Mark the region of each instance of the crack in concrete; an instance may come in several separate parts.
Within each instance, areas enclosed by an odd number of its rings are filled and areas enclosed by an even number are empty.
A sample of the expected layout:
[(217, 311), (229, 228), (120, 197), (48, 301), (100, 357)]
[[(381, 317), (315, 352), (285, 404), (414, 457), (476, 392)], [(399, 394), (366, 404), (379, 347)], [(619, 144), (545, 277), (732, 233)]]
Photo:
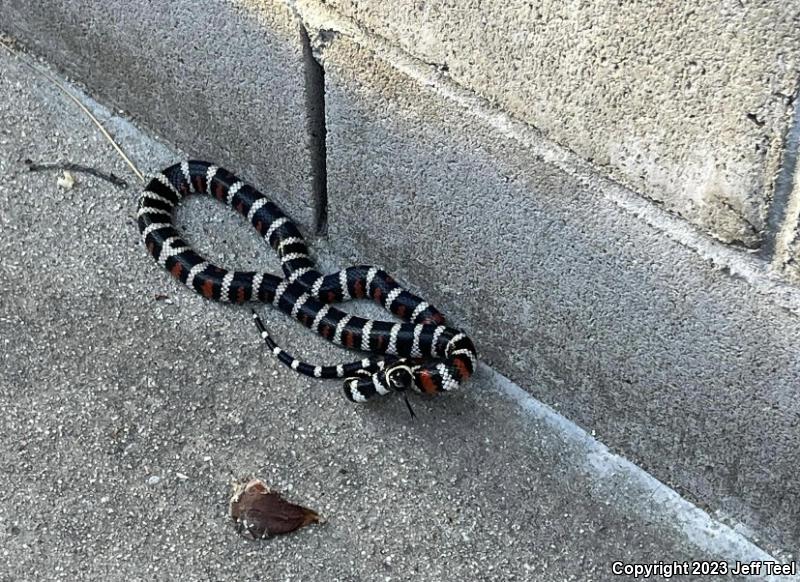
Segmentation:
[(312, 180), (312, 190), (314, 198), (314, 230), (317, 235), (323, 235), (327, 232), (328, 206), (327, 177), (327, 135), (325, 114), (325, 72), (321, 62), (315, 58), (307, 29), (303, 23), (299, 24), (305, 72), (307, 119)]

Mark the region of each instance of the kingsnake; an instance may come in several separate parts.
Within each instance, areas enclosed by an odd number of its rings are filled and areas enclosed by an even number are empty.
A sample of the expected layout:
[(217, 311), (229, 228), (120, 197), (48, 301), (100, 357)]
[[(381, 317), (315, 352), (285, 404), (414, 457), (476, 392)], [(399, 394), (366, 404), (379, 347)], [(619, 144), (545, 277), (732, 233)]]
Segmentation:
[[(344, 393), (352, 402), (364, 402), (374, 396), (411, 389), (429, 394), (456, 389), (473, 374), (477, 358), (472, 341), (461, 331), (445, 325), (445, 318), (436, 308), (403, 288), (383, 270), (370, 266), (353, 266), (327, 276), (317, 271), (302, 235), (294, 223), (268, 198), (224, 169), (203, 161), (186, 161), (171, 166), (151, 177), (139, 200), (137, 218), (144, 245), (155, 260), (185, 285), (209, 299), (240, 304), (249, 301), (270, 303), (333, 343), (374, 354), (359, 361), (332, 366), (315, 366), (298, 360), (276, 345), (257, 314), (253, 310), (254, 319), (265, 342), (278, 359), (299, 373), (316, 378), (344, 378)], [(208, 195), (230, 206), (246, 218), (279, 256), (284, 277), (263, 273), (226, 270), (207, 261), (185, 242), (173, 222), (173, 211), (184, 197), (195, 193)], [(407, 323), (400, 323), (367, 319), (349, 314), (331, 304), (368, 297)]]

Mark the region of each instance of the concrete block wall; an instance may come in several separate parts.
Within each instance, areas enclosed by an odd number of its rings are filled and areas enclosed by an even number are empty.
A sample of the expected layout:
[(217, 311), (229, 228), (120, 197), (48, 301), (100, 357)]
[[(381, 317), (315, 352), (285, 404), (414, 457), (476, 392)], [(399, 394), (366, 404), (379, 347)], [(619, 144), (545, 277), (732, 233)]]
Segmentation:
[(49, 0), (32, 8), (18, 0), (0, 0), (0, 26), (88, 85), (89, 89), (195, 156), (217, 159), (275, 196), (310, 232), (326, 226), (328, 242), (349, 262), (382, 263), (443, 308), (475, 338), (483, 358), (550, 405), (696, 503), (746, 532), (757, 543), (791, 553), (800, 545), (800, 485), (795, 475), (800, 459), (800, 289), (785, 281), (800, 280), (797, 262), (800, 204), (794, 186), (796, 149), (797, 33), (789, 3), (687, 9), (617, 8), (600, 3), (497, 5), (478, 13), (471, 4), (379, 3), (255, 0), (152, 3)]
[(725, 0), (699, 4), (601, 1), (552, 1), (522, 2), (461, 0), (400, 2), (394, 1), (328, 0), (326, 4), (424, 61), (437, 64), (452, 78), (595, 164), (596, 168), (724, 241), (757, 249), (763, 241), (774, 178), (777, 174), (800, 75), (800, 6), (795, 2)]

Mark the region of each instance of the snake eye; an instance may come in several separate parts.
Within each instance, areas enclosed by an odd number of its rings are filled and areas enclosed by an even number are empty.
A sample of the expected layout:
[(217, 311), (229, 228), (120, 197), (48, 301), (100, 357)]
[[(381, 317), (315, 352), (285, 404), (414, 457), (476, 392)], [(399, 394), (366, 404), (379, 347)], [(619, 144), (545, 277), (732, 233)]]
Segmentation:
[(386, 377), (389, 387), (396, 391), (403, 391), (412, 387), (413, 380), (413, 376), (409, 367), (404, 365), (398, 365), (387, 370)]

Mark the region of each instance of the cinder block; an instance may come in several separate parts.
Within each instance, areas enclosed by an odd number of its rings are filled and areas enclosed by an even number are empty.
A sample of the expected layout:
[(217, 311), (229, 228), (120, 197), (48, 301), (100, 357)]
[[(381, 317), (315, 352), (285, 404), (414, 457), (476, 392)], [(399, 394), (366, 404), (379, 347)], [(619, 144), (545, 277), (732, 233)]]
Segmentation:
[(724, 270), (717, 269), (697, 253), (613, 203), (603, 190), (620, 187), (595, 176), (563, 171), (540, 156), (535, 147), (501, 135), (481, 117), (439, 96), (342, 35), (335, 35), (320, 48), (326, 76), (330, 237), (336, 246), (346, 245), (353, 261), (382, 264), (419, 289), (473, 336), (482, 358), (601, 439), (712, 512), (749, 526), (763, 542), (790, 549), (800, 544), (799, 429), (800, 319), (772, 296)]
[(722, 241), (757, 247), (760, 243), (773, 180), (777, 170), (791, 106), (800, 73), (800, 12), (796, 3), (761, 0), (754, 2), (667, 3), (602, 1), (596, 2), (507, 2), (503, 0), (430, 2), (327, 0), (327, 5), (426, 62), (438, 64), (451, 78), (539, 129), (545, 135), (594, 162), (605, 173), (687, 219)]
[[(46, 0), (32, 3), (19, 0), (2, 0), (2, 19), (0, 26), (85, 84), (97, 96), (122, 109), (191, 156), (214, 160), (278, 197), (289, 214), (309, 227), (313, 221), (315, 200), (312, 185), (311, 139), (307, 127), (305, 73), (299, 22), (283, 2), (268, 0), (244, 7), (222, 0), (201, 0), (197, 2), (173, 2), (62, 0)], [(137, 160), (146, 170), (153, 170), (147, 160)]]

